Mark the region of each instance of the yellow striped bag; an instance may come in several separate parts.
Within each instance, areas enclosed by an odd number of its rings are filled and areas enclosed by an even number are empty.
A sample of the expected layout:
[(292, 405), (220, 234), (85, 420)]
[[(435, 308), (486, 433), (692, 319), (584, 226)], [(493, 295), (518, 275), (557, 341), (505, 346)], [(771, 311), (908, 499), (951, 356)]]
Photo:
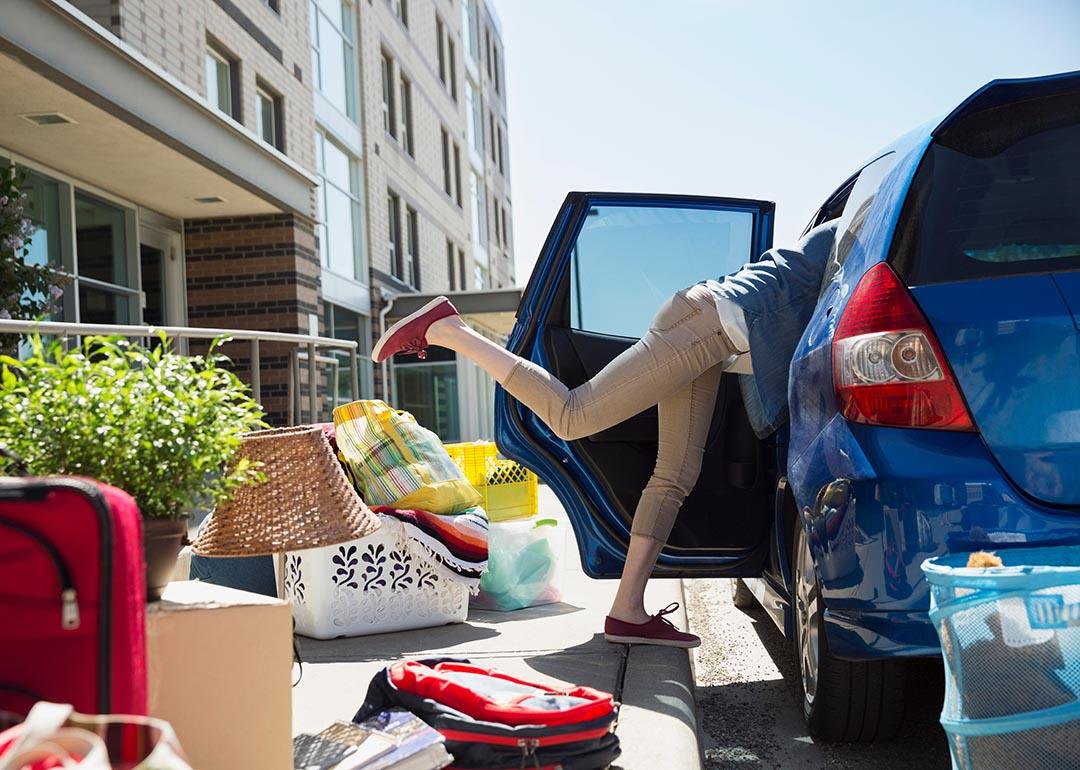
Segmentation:
[(429, 430), (419, 425), (411, 414), (393, 409), (381, 400), (360, 400), (338, 407), (333, 414), (339, 454), (360, 494), (369, 505), (390, 505), (397, 508), (422, 510), (437, 514), (451, 514), (479, 505), (481, 497), (450, 457), (437, 436)]

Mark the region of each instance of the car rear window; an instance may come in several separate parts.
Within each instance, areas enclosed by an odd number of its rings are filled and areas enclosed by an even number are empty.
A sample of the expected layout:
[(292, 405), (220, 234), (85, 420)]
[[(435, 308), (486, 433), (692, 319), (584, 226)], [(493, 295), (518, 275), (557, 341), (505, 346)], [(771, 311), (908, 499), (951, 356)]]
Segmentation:
[[(1023, 112), (1024, 120), (1010, 121), (1010, 112), (999, 110), (991, 131), (985, 124), (968, 136), (948, 136), (948, 145), (937, 142), (931, 145), (916, 174), (902, 217), (892, 257), (893, 264), (911, 285), (1015, 274), (1080, 269), (1080, 124), (1076, 115), (1044, 114), (1042, 120), (1030, 120), (1030, 109)], [(1056, 100), (1046, 106), (1052, 111), (1061, 105)]]

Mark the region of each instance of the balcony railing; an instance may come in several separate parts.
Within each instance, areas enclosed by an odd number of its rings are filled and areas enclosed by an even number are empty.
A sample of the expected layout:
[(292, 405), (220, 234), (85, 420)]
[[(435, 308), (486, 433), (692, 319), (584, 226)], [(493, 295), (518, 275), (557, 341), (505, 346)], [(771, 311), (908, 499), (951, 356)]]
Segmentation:
[(340, 355), (319, 355), (326, 352), (343, 351), (348, 358), (352, 399), (360, 399), (359, 360), (359, 346), (357, 341), (279, 332), (196, 327), (148, 326), (74, 323), (46, 321), (0, 320), (0, 334), (26, 335), (35, 333), (63, 338), (118, 335), (132, 339), (153, 339), (164, 333), (167, 338), (177, 341), (210, 341), (226, 335), (233, 342), (248, 342), (250, 358), (250, 383), (255, 400), (262, 403), (260, 343), (282, 343), (290, 345), (287, 403), (287, 423), (293, 426), (303, 419), (301, 390), (302, 366), (307, 369), (308, 397), (308, 419), (314, 422), (319, 414), (317, 381), (319, 364), (328, 366), (332, 372), (335, 399), (340, 368), (342, 362)]

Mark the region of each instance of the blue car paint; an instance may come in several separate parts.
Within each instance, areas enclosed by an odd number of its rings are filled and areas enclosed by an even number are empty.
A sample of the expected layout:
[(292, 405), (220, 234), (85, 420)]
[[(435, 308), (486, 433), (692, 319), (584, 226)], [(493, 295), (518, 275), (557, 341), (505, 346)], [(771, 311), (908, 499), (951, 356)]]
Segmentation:
[[(1080, 390), (1080, 338), (1069, 308), (1052, 274), (1010, 276), (916, 287), (912, 292), (930, 321), (957, 378), (982, 437), (1011, 481), (1037, 500), (1056, 505), (1080, 505), (1080, 418), (1077, 414), (1077, 394)], [(1060, 277), (1070, 279), (1075, 277), (1063, 272)]]
[[(1040, 93), (1057, 88), (1075, 73), (1061, 77), (994, 82), (979, 90), (943, 120), (914, 129), (874, 157), (890, 154), (892, 167), (878, 187), (846, 260), (824, 292), (793, 358), (790, 391), (791, 423), (788, 444), (788, 484), (809, 541), (822, 589), (829, 649), (834, 655), (854, 659), (938, 654), (937, 636), (927, 616), (929, 592), (919, 566), (925, 557), (951, 551), (1038, 545), (1080, 544), (1080, 514), (1034, 502), (1011, 483), (979, 434), (873, 427), (849, 423), (838, 414), (833, 388), (831, 343), (841, 314), (859, 279), (871, 266), (886, 260), (913, 176), (933, 138), (971, 110), (1012, 99), (1026, 87)], [(774, 532), (778, 545), (780, 580), (773, 574), (753, 582), (754, 592), (786, 635), (792, 633), (790, 543), (784, 543), (782, 511), (777, 507)], [(545, 474), (538, 466), (562, 462), (580, 483), (589, 484), (588, 472), (568, 452), (557, 459), (538, 452), (529, 438), (509, 423), (506, 395), (500, 391), (497, 402), (497, 435), (501, 449), (555, 481), (560, 474)], [(596, 522), (574, 515), (583, 561), (621, 559), (624, 554), (601, 546)], [(1053, 276), (1080, 330), (1080, 273)], [(536, 266), (540, 274), (550, 278), (558, 268), (550, 260), (556, 240), (550, 239)], [(518, 319), (546, 310), (535, 297), (526, 296)], [(565, 504), (577, 491), (557, 481), (556, 492)], [(917, 301), (932, 304), (936, 298), (924, 288), (916, 290)], [(519, 322), (508, 346), (513, 350), (526, 330)], [(546, 364), (546, 354), (534, 339), (533, 359)], [(672, 564), (687, 558), (663, 556)], [(534, 421), (534, 430), (547, 431)]]

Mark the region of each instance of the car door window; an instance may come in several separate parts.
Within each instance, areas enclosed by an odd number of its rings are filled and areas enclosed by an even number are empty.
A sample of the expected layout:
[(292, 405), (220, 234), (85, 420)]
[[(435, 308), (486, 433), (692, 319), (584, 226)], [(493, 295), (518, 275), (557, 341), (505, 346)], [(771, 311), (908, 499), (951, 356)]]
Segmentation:
[(709, 278), (715, 279), (736, 271), (757, 255), (752, 254), (754, 215), (750, 212), (684, 207), (647, 207), (611, 205), (590, 207), (571, 254), (571, 328), (612, 336), (639, 337), (645, 333), (658, 307), (673, 292)]

